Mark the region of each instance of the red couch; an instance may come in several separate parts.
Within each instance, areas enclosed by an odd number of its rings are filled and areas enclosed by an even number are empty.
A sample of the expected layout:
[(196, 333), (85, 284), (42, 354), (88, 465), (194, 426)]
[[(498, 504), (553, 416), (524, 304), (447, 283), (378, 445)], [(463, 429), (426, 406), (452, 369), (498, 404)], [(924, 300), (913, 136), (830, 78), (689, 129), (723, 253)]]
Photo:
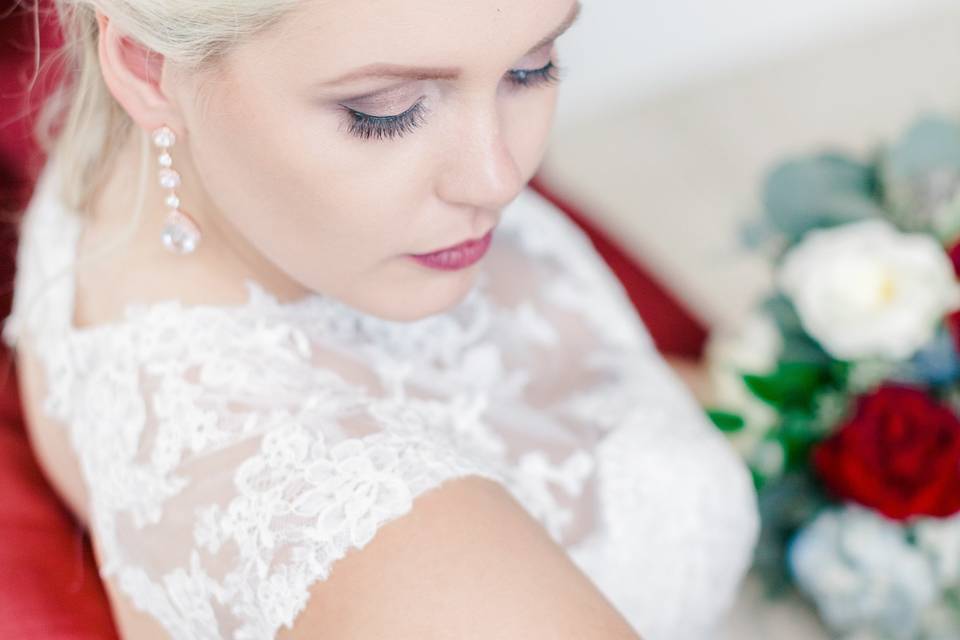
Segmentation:
[[(6, 640), (29, 639), (117, 639), (106, 594), (97, 572), (89, 539), (50, 487), (35, 460), (25, 431), (17, 389), (17, 380), (9, 352), (0, 345), (0, 548), (0, 638)], [(9, 313), (15, 264), (16, 218), (29, 199), (37, 175), (44, 159), (29, 135), (30, 115), (20, 115), (35, 109), (56, 77), (55, 73), (43, 78), (30, 94), (25, 90), (33, 72), (33, 16), (20, 9), (0, 15), (0, 209), (5, 223), (0, 226), (0, 319)], [(664, 287), (583, 213), (537, 176), (531, 185), (560, 208), (587, 232), (603, 257), (624, 284), (659, 348), (667, 354), (698, 358), (701, 352), (707, 331)], [(41, 58), (45, 61), (60, 42), (56, 25), (49, 18), (41, 21)]]

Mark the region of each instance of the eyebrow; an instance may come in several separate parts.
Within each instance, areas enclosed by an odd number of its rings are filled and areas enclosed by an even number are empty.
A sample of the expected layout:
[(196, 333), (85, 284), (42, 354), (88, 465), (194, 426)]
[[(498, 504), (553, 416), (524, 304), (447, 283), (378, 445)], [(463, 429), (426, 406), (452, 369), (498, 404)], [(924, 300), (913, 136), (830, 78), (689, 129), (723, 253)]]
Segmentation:
[[(417, 80), (428, 80), (441, 79), (448, 80), (457, 79), (460, 74), (460, 69), (453, 67), (421, 67), (401, 65), (386, 63), (374, 63), (356, 69), (332, 80), (321, 83), (317, 86), (332, 86), (367, 78), (403, 78)], [(566, 18), (553, 30), (533, 46), (525, 55), (529, 55), (557, 39), (573, 25), (579, 16), (582, 8), (582, 2), (578, 0)]]

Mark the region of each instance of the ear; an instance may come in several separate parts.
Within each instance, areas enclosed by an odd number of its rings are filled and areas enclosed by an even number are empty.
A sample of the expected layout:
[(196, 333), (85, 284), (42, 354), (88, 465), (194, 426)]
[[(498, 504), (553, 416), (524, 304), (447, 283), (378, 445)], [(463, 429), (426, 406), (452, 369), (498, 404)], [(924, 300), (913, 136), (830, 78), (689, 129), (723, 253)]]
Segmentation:
[(179, 133), (183, 130), (176, 105), (168, 96), (163, 87), (164, 57), (122, 33), (106, 15), (97, 10), (99, 30), (98, 52), (103, 78), (114, 97), (127, 112), (137, 125), (149, 132), (165, 123)]

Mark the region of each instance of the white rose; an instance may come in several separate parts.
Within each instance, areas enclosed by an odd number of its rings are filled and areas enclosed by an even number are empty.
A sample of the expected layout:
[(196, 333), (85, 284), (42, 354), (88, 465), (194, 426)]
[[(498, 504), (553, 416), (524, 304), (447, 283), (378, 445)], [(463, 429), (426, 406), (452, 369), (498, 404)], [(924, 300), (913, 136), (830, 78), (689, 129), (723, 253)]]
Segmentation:
[(799, 588), (812, 598), (824, 620), (833, 630), (846, 633), (868, 629), (880, 632), (883, 637), (916, 638), (925, 611), (940, 595), (934, 570), (924, 553), (908, 543), (905, 532), (899, 523), (854, 503), (848, 503), (842, 507), (823, 510), (810, 524), (800, 530), (788, 547), (788, 562)]
[(909, 357), (932, 338), (937, 324), (945, 314), (960, 305), (960, 292), (951, 261), (934, 237), (918, 233), (902, 233), (885, 220), (871, 219), (836, 227), (811, 231), (787, 253), (777, 276), (778, 286), (793, 301), (805, 330), (836, 358), (846, 360), (873, 357), (901, 360)]
[(947, 587), (960, 582), (960, 513), (946, 518), (932, 517), (919, 518), (914, 524), (917, 546), (928, 554), (936, 570), (941, 586)]

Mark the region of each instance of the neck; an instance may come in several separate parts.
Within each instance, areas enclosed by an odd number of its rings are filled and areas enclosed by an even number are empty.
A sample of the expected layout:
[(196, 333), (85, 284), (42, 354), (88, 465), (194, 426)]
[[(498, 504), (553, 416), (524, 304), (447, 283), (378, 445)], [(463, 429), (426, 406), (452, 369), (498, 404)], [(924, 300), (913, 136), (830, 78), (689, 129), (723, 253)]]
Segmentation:
[(84, 241), (93, 250), (102, 245), (115, 243), (126, 237), (123, 246), (106, 260), (111, 266), (122, 265), (129, 277), (138, 279), (138, 287), (154, 291), (161, 297), (176, 297), (192, 303), (235, 304), (245, 301), (248, 295), (242, 281), (247, 277), (256, 280), (281, 301), (295, 300), (312, 293), (282, 272), (247, 242), (216, 208), (204, 190), (188, 154), (172, 147), (173, 167), (181, 176), (181, 186), (175, 190), (181, 201), (181, 210), (189, 214), (198, 224), (203, 236), (196, 250), (186, 255), (173, 254), (163, 246), (160, 238), (169, 210), (164, 201), (169, 192), (157, 180), (159, 151), (152, 147), (145, 168), (143, 206), (138, 226), (130, 232), (139, 186), (141, 166), (139, 130), (121, 148), (106, 184), (95, 199)]

